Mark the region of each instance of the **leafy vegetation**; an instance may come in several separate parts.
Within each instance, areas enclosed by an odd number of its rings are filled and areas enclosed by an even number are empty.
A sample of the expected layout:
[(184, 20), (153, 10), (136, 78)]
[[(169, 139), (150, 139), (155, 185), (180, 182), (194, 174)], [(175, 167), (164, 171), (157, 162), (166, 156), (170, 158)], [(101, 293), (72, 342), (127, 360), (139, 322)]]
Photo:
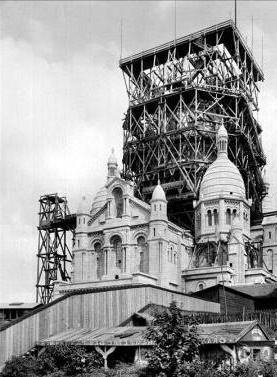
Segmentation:
[(36, 349), (22, 356), (13, 358), (7, 362), (1, 374), (2, 377), (119, 377), (234, 377), (277, 377), (277, 364), (274, 360), (270, 363), (260, 362), (251, 362), (247, 364), (239, 364), (232, 370), (220, 368), (218, 363), (214, 361), (209, 362), (201, 361), (199, 355), (199, 348), (201, 344), (197, 331), (197, 324), (193, 318), (188, 316), (184, 317), (174, 301), (167, 310), (156, 314), (154, 319), (146, 332), (146, 337), (155, 344), (146, 355), (148, 363), (147, 368), (139, 369), (133, 365), (119, 364), (114, 368), (107, 371), (103, 371), (103, 361), (101, 356), (95, 351), (88, 352), (85, 348), (73, 344), (63, 343), (53, 346), (48, 346), (40, 354)]
[(88, 373), (100, 368), (103, 364), (102, 357), (95, 351), (87, 352), (85, 348), (73, 344), (65, 343), (61, 343), (54, 346), (47, 346), (43, 352), (37, 355), (35, 350), (22, 356), (12, 358), (11, 360), (7, 361), (1, 375), (4, 377), (27, 377), (46, 376), (50, 377), (75, 376), (82, 373)]
[(156, 314), (154, 319), (149, 327), (147, 328), (146, 337), (155, 343), (152, 349), (147, 355), (148, 366), (147, 369), (150, 374), (155, 375), (159, 375), (169, 377), (179, 376), (179, 370), (182, 366), (199, 358), (199, 347), (201, 343), (197, 331), (197, 324), (193, 318), (188, 316), (184, 317), (181, 311), (177, 306), (175, 302), (172, 302), (168, 310)]

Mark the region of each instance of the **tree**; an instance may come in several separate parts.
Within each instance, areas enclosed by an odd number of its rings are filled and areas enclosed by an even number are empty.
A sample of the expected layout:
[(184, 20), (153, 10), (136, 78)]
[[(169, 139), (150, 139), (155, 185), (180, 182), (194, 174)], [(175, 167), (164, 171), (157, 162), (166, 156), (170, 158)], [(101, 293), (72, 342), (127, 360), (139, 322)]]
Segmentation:
[(181, 311), (177, 306), (175, 302), (171, 302), (169, 309), (155, 314), (155, 318), (147, 329), (145, 335), (147, 339), (151, 340), (154, 344), (151, 351), (147, 355), (148, 364), (147, 371), (153, 375), (155, 375), (171, 377), (178, 376), (178, 370), (184, 363), (193, 361), (199, 358), (199, 347), (201, 342), (197, 333), (197, 324), (192, 316), (184, 316)]

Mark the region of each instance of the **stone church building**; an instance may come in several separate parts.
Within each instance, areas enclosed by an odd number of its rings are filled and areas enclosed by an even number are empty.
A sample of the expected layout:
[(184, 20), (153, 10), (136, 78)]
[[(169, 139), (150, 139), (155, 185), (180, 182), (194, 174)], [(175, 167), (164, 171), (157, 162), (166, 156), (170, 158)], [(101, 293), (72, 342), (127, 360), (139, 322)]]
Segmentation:
[[(195, 240), (189, 231), (178, 226), (168, 220), (166, 195), (159, 181), (153, 191), (150, 205), (135, 197), (133, 183), (122, 179), (119, 174), (117, 161), (113, 151), (107, 163), (108, 171), (106, 184), (99, 190), (94, 199), (92, 205), (83, 196), (77, 212), (77, 223), (72, 276), (72, 283), (57, 282), (55, 290), (56, 297), (69, 291), (105, 286), (118, 286), (128, 284), (150, 284), (185, 293), (191, 293), (221, 283), (227, 286), (246, 284), (276, 282), (276, 272), (266, 266), (264, 262), (268, 259), (251, 247), (250, 212), (251, 203), (246, 197), (243, 179), (238, 169), (228, 158), (228, 135), (223, 123), (217, 131), (217, 158), (208, 168), (201, 182), (199, 200), (195, 202)], [(254, 230), (256, 238), (260, 237), (263, 227)], [(272, 223), (267, 219), (264, 223)], [(273, 218), (273, 226), (277, 225)]]

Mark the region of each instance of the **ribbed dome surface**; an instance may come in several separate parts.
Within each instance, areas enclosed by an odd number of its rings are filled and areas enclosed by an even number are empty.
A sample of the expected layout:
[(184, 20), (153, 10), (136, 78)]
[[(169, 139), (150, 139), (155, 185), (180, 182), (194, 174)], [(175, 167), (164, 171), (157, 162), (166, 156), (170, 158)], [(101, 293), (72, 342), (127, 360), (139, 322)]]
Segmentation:
[(243, 180), (241, 175), (238, 169), (228, 158), (226, 154), (220, 154), (216, 160), (211, 164), (204, 175), (200, 188), (200, 199), (204, 198), (205, 199), (211, 197), (217, 197), (221, 194), (230, 196), (231, 195), (235, 197), (241, 197), (245, 198), (245, 188)]
[(105, 186), (104, 186), (99, 190), (94, 198), (91, 209), (90, 214), (93, 215), (106, 203), (107, 195), (107, 190)]

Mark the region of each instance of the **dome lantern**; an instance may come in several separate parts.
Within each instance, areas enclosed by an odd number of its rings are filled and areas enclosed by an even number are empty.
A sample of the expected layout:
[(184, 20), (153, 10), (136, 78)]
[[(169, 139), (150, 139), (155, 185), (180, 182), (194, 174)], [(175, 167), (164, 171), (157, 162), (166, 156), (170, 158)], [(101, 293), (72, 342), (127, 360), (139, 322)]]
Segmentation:
[(228, 154), (227, 150), (228, 146), (228, 134), (223, 122), (222, 123), (217, 133), (217, 152), (219, 156), (219, 154), (223, 154), (227, 155)]
[(114, 148), (112, 148), (111, 154), (108, 160), (107, 167), (108, 165), (108, 179), (114, 177), (118, 175), (118, 170), (117, 172), (118, 165), (117, 160), (114, 153)]
[(222, 123), (217, 134), (217, 149), (218, 151), (216, 160), (210, 165), (205, 173), (200, 186), (200, 193), (199, 197), (202, 199), (206, 199), (225, 196), (237, 198), (245, 199), (245, 186), (241, 175), (237, 167), (229, 160), (227, 152), (228, 148), (228, 135), (226, 129)]

